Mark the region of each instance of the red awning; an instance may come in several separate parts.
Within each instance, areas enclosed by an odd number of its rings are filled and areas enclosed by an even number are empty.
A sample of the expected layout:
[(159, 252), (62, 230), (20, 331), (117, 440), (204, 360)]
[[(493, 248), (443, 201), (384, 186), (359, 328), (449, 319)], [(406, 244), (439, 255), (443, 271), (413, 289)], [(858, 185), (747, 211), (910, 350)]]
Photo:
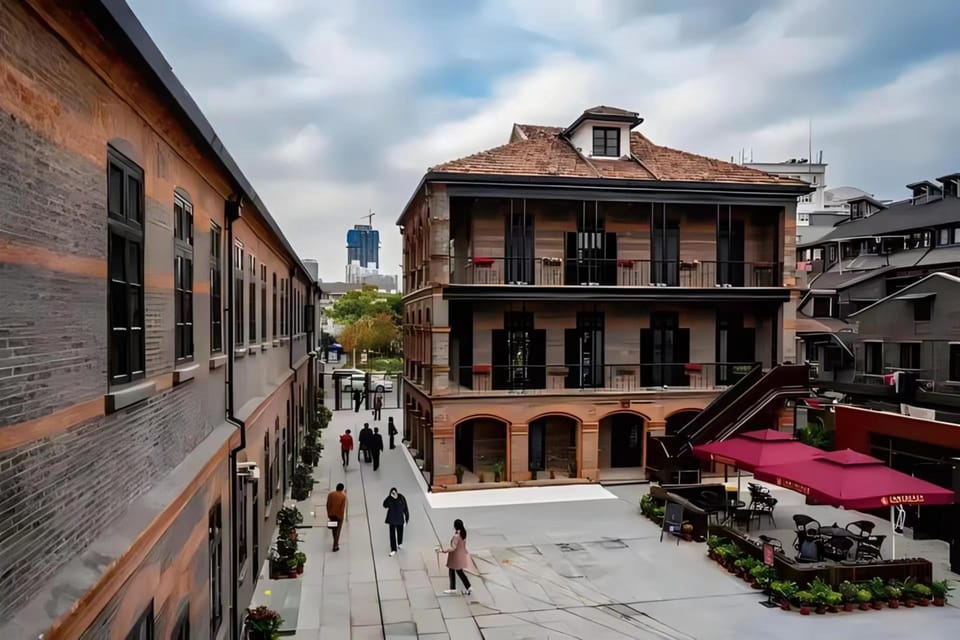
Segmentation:
[(692, 452), (696, 457), (718, 463), (738, 466), (746, 470), (752, 470), (761, 466), (775, 465), (807, 460), (823, 453), (820, 449), (798, 442), (789, 434), (767, 429), (748, 432), (727, 440), (694, 447)]
[(895, 470), (885, 465), (878, 459), (848, 449), (823, 454), (808, 460), (757, 468), (753, 474), (756, 479), (772, 483), (798, 492), (823, 504), (853, 509), (875, 509), (901, 504), (942, 505), (954, 503), (954, 495), (952, 491)]

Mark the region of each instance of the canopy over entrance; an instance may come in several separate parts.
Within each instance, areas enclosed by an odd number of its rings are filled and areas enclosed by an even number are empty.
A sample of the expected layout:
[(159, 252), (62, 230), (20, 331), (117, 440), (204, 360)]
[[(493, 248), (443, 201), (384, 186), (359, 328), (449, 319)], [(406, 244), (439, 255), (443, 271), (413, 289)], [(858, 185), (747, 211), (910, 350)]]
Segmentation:
[(797, 462), (811, 459), (815, 456), (823, 454), (823, 451), (797, 441), (789, 434), (767, 429), (748, 432), (727, 440), (693, 447), (693, 455), (698, 458), (721, 464), (734, 465), (745, 470), (753, 470), (759, 467)]

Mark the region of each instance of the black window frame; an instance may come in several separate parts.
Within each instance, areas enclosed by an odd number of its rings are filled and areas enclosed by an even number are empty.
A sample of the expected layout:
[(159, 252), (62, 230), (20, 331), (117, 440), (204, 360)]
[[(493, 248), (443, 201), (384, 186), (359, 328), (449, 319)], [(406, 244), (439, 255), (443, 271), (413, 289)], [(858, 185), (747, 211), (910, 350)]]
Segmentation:
[(221, 502), (217, 501), (208, 514), (208, 568), (210, 588), (210, 637), (215, 638), (223, 622), (223, 591), (222, 576), (223, 568), (222, 519), (222, 509)]
[(154, 640), (155, 625), (154, 618), (154, 604), (153, 599), (137, 619), (126, 636), (126, 640)]
[(255, 256), (249, 255), (250, 273), (250, 277), (248, 282), (249, 294), (250, 297), (248, 305), (248, 326), (249, 330), (248, 339), (249, 344), (255, 344), (257, 341), (257, 302), (256, 298), (257, 276), (257, 264)]
[(932, 311), (933, 301), (930, 297), (918, 299), (913, 301), (913, 318), (915, 322), (929, 322), (932, 318)]
[(273, 339), (277, 339), (278, 335), (278, 304), (277, 275), (275, 271), (272, 276), (272, 335)]
[[(108, 380), (110, 384), (125, 384), (144, 377), (146, 369), (144, 299), (145, 200), (144, 187), (144, 172), (138, 165), (111, 147), (108, 147), (107, 178), (108, 258), (108, 318), (110, 329), (108, 349)], [(121, 179), (120, 193), (112, 197), (115, 175)], [(119, 244), (123, 257), (118, 259), (115, 254)], [(131, 185), (137, 186), (136, 193), (132, 193)], [(136, 246), (136, 256), (131, 250)], [(115, 202), (118, 196), (122, 202)]]
[(954, 382), (960, 382), (960, 343), (952, 343), (948, 345), (948, 380)]
[(280, 280), (280, 336), (287, 336), (287, 324), (286, 301), (286, 279), (282, 278)]
[(901, 369), (920, 369), (921, 345), (915, 342), (900, 343), (899, 350), (899, 365)]
[(175, 336), (175, 359), (176, 363), (193, 361), (194, 357), (193, 308), (194, 270), (194, 244), (193, 205), (188, 199), (179, 193), (174, 193), (174, 288)]
[[(617, 127), (603, 127), (595, 126), (592, 130), (592, 147), (593, 151), (592, 155), (596, 157), (603, 157), (616, 158), (620, 157), (621, 128)], [(613, 134), (613, 139), (611, 140), (611, 134)]]
[(235, 335), (234, 340), (236, 345), (244, 345), (245, 327), (244, 304), (244, 267), (243, 263), (244, 253), (243, 243), (236, 240), (233, 248), (234, 254), (233, 258), (234, 262), (234, 280), (233, 284), (234, 288), (234, 307), (231, 311), (233, 318)]
[(266, 343), (267, 339), (267, 266), (261, 263), (260, 268), (260, 334), (261, 342)]
[(869, 341), (864, 343), (864, 373), (874, 375), (881, 375), (884, 369), (883, 360), (883, 342), (878, 342)]
[[(271, 489), (273, 485), (273, 474), (275, 471), (270, 454), (270, 436), (268, 428), (264, 435), (264, 457), (265, 501), (265, 509), (268, 509), (272, 499), (273, 493)], [(279, 416), (276, 419), (276, 428), (279, 428)]]
[(210, 264), (210, 349), (211, 353), (218, 353), (223, 351), (223, 329), (222, 284), (222, 229), (215, 223), (211, 221), (210, 228), (211, 245), (209, 258)]

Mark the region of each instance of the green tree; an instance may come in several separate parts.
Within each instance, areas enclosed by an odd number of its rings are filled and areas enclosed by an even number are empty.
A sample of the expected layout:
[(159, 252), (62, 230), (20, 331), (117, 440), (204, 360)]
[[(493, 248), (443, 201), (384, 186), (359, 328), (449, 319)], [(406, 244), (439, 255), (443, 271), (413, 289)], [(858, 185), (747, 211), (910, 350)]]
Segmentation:
[(392, 352), (398, 344), (400, 335), (399, 329), (392, 314), (386, 310), (375, 314), (363, 317), (345, 327), (339, 337), (341, 345), (349, 352), (353, 354), (358, 351)]
[(385, 313), (392, 317), (394, 322), (398, 322), (401, 316), (402, 310), (401, 296), (397, 294), (386, 294), (379, 291), (376, 287), (367, 285), (359, 289), (348, 292), (331, 307), (328, 313), (329, 317), (336, 322), (343, 325), (351, 325), (363, 318)]

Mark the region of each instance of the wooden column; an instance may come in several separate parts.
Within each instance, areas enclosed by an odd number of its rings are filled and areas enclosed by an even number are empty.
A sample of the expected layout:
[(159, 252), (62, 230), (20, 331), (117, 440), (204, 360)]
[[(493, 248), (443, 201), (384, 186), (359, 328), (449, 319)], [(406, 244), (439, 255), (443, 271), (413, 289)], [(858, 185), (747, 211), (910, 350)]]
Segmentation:
[(578, 477), (588, 479), (594, 482), (598, 481), (599, 447), (599, 422), (590, 422), (580, 424), (577, 441)]
[(518, 481), (529, 480), (531, 476), (529, 469), (529, 438), (528, 423), (512, 423), (508, 428), (509, 467), (507, 471), (509, 479), (514, 482)]

